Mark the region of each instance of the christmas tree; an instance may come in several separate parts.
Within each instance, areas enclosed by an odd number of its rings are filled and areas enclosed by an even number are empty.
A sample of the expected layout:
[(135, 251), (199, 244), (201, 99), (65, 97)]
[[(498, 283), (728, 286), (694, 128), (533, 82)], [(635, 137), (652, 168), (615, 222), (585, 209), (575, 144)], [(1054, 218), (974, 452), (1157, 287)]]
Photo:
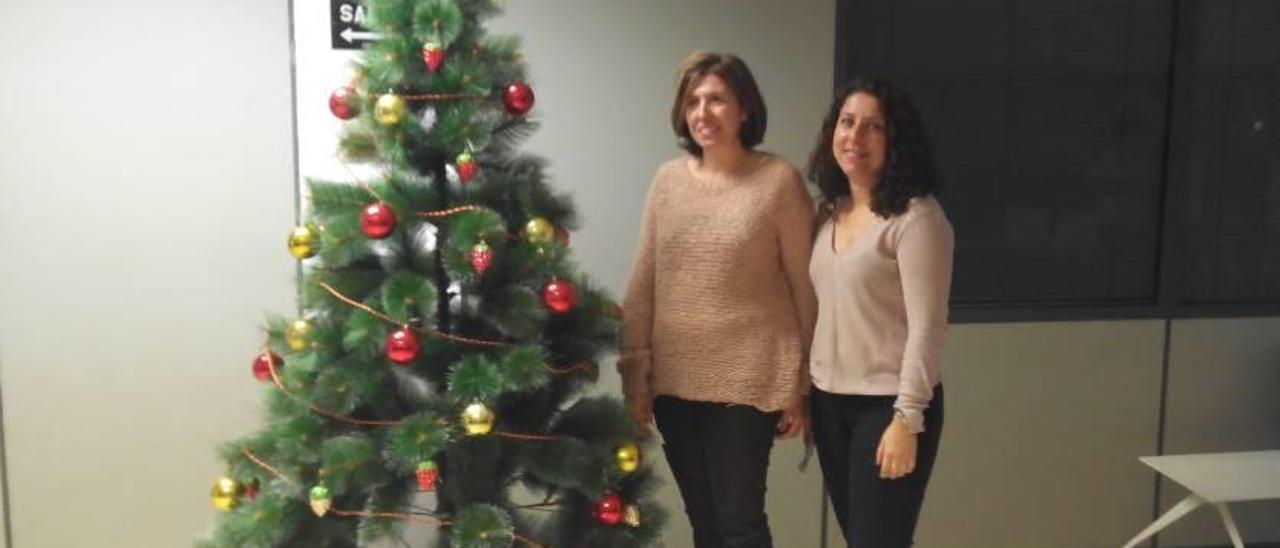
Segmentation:
[(568, 235), (575, 222), (571, 201), (549, 188), (541, 159), (518, 153), (515, 146), (535, 128), (527, 114), (533, 103), (516, 37), (488, 35), (480, 23), (499, 12), (492, 0), (371, 0), (368, 25), (378, 34), (355, 67), (355, 77), (330, 95), (330, 112), (345, 121), (339, 154), (346, 162), (379, 165), (380, 175), (364, 181), (310, 181), (306, 221), (289, 233), (288, 250), (303, 263), (298, 318), (270, 318), (252, 373), (266, 384), (266, 424), (260, 431), (222, 446), (227, 473), (213, 484), (213, 504), (224, 512), (207, 546), (355, 546), (414, 537), (413, 528), (426, 528), (441, 546), (628, 546), (649, 544), (659, 536), (662, 512), (647, 499), (656, 481), (641, 461), (636, 429), (619, 400), (587, 394), (597, 377), (600, 357), (614, 348), (620, 309), (602, 290), (591, 285), (570, 260)]

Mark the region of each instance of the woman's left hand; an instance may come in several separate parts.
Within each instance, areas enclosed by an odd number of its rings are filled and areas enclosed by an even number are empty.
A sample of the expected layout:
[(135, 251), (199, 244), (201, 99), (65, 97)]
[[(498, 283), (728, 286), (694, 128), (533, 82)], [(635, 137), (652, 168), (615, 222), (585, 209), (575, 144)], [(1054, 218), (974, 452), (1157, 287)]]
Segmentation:
[(808, 430), (808, 400), (806, 396), (797, 395), (792, 397), (783, 411), (776, 428), (777, 436), (782, 439), (788, 439)]
[(914, 471), (916, 463), (917, 449), (917, 435), (909, 431), (905, 423), (896, 416), (891, 419), (882, 436), (876, 452), (876, 463), (879, 468), (881, 479), (896, 479), (904, 477)]

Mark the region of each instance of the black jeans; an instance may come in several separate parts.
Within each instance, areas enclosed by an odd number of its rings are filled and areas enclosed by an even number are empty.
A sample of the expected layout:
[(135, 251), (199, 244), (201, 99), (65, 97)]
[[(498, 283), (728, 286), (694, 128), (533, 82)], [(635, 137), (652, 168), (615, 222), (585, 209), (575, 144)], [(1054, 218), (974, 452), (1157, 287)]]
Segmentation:
[(669, 396), (659, 396), (654, 403), (655, 420), (664, 440), (664, 451), (682, 496), (697, 548), (771, 548), (772, 542), (764, 506), (768, 463), (780, 412), (766, 413), (751, 406), (685, 400)]
[(888, 480), (880, 478), (875, 456), (882, 434), (893, 418), (893, 396), (837, 395), (813, 388), (811, 396), (812, 429), (825, 483), (834, 512), (848, 545), (857, 548), (906, 548), (912, 546), (915, 527), (937, 452), (943, 424), (943, 392), (941, 384), (935, 389), (933, 399), (925, 414), (925, 432), (918, 435), (917, 462), (914, 471), (903, 478)]

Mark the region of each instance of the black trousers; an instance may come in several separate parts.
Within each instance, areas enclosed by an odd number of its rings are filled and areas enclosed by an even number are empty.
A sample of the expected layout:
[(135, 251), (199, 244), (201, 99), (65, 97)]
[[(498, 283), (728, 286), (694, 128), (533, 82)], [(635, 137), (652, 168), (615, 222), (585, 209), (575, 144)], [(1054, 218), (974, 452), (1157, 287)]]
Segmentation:
[(848, 545), (857, 548), (906, 548), (912, 545), (917, 520), (938, 449), (943, 423), (943, 392), (940, 384), (925, 415), (925, 432), (918, 435), (916, 470), (902, 478), (890, 480), (880, 478), (874, 457), (882, 435), (893, 418), (893, 396), (836, 395), (813, 388), (811, 396), (812, 429), (825, 483), (834, 512)]
[(764, 506), (768, 463), (780, 412), (766, 413), (750, 406), (685, 400), (669, 396), (659, 396), (654, 403), (655, 420), (664, 440), (664, 451), (682, 496), (697, 548), (771, 548), (772, 542)]

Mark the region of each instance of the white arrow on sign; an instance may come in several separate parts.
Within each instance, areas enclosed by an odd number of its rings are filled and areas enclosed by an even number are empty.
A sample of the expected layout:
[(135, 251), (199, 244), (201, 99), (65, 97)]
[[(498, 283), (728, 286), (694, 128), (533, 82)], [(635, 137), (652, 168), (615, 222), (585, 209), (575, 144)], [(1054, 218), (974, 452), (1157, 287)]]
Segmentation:
[(348, 27), (341, 32), (340, 35), (347, 43), (352, 43), (357, 40), (362, 40), (369, 41), (379, 39), (380, 37), (377, 33), (364, 31), (356, 31), (352, 28)]

